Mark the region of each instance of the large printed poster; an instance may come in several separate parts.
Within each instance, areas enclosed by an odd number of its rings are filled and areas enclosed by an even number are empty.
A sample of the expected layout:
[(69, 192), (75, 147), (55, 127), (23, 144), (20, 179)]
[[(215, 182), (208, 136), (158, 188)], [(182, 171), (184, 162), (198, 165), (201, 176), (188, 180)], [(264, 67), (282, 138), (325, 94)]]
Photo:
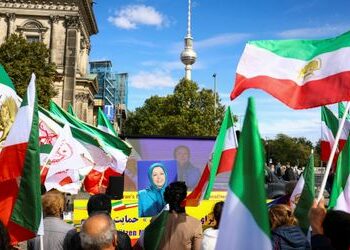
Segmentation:
[[(127, 233), (133, 241), (136, 241), (139, 237), (141, 233), (146, 227), (150, 223), (151, 217), (138, 217), (138, 197), (137, 192), (124, 192), (124, 199), (120, 200), (112, 200), (112, 213), (111, 215), (115, 222), (117, 230), (119, 230)], [(212, 210), (216, 202), (225, 200), (226, 192), (213, 192), (211, 195), (210, 200), (203, 200), (198, 207), (186, 207), (186, 213), (198, 219), (202, 222), (204, 228), (209, 226), (213, 226), (213, 219)], [(74, 205), (73, 222), (78, 228), (81, 224), (88, 216), (86, 208), (87, 203), (87, 199), (82, 200), (74, 200)]]

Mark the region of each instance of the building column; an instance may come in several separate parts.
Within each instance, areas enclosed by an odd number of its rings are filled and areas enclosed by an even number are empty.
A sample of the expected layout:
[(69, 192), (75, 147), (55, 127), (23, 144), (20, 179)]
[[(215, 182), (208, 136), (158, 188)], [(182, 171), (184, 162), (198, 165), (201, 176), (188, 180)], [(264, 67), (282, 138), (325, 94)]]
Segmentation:
[(6, 13), (7, 21), (7, 37), (9, 37), (14, 31), (14, 24), (16, 17), (15, 13)]
[(57, 59), (56, 61), (57, 45), (57, 28), (59, 20), (60, 17), (51, 15), (50, 18), (51, 28), (50, 45), (50, 62), (58, 64)]
[(80, 36), (79, 31), (80, 25), (79, 16), (66, 16), (65, 24), (66, 26), (66, 40), (65, 47), (64, 70), (64, 82), (62, 100), (63, 107), (66, 111), (70, 102), (74, 109), (75, 103), (75, 94), (76, 78), (77, 44), (78, 37)]
[(79, 93), (75, 95), (75, 101), (76, 99), (75, 108), (75, 112), (79, 119), (83, 120), (83, 111), (82, 113), (83, 107), (84, 95), (83, 93)]

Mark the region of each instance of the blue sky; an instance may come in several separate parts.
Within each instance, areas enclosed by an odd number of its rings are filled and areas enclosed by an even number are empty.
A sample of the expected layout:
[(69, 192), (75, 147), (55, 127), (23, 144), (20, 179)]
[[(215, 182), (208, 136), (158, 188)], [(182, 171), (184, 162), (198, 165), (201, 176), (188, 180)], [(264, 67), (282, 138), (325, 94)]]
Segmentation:
[[(263, 137), (272, 138), (278, 133), (284, 133), (291, 136), (303, 136), (315, 142), (320, 136), (320, 112), (318, 108), (306, 110), (292, 110), (262, 91), (258, 90), (250, 90), (246, 91), (234, 101), (230, 101), (229, 95), (233, 87), (236, 67), (247, 40), (276, 39), (318, 39), (335, 36), (349, 30), (350, 21), (347, 17), (350, 6), (350, 1), (342, 0), (333, 1), (327, 0), (271, 0), (267, 1), (255, 0), (238, 1), (226, 0), (192, 0), (192, 35), (194, 39), (194, 48), (197, 53), (198, 58), (193, 67), (192, 79), (198, 83), (200, 87), (213, 88), (214, 82), (213, 73), (217, 73), (217, 90), (223, 104), (231, 106), (234, 113), (243, 118), (248, 96), (254, 96), (256, 101), (260, 132)], [(184, 75), (184, 68), (179, 59), (187, 29), (187, 0), (137, 0), (133, 1), (121, 0), (95, 0), (94, 9), (99, 29), (99, 33), (91, 38), (92, 44), (90, 60), (103, 60), (107, 59), (112, 61), (114, 72), (129, 72), (129, 90), (128, 105), (131, 110), (143, 105), (145, 99), (153, 95), (163, 96), (172, 92), (174, 86)]]

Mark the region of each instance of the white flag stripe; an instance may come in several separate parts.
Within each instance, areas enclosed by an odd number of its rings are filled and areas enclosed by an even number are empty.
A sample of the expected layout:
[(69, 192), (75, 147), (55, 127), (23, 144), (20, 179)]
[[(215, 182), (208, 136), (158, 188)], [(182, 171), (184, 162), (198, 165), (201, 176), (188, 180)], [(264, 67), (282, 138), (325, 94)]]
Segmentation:
[(335, 207), (334, 206), (334, 210), (339, 210), (344, 211), (348, 213), (350, 213), (350, 176), (348, 176), (347, 181), (345, 187), (340, 194), (337, 199), (337, 203)]
[(272, 250), (271, 239), (265, 234), (257, 224), (255, 220), (250, 211), (246, 208), (235, 194), (229, 189), (227, 195), (223, 210), (222, 217), (220, 218), (231, 218), (229, 219), (221, 220), (220, 225), (218, 239), (216, 247), (217, 250), (247, 249)]

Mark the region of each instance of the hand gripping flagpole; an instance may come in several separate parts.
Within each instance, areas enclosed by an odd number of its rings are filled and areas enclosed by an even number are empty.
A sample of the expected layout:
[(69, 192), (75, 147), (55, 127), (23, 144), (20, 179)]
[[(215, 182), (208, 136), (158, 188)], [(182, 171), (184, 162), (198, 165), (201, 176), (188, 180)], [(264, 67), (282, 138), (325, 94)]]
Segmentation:
[(345, 123), (346, 117), (349, 111), (350, 106), (350, 102), (347, 102), (347, 104), (340, 123), (336, 136), (331, 152), (326, 168), (325, 172), (320, 189), (318, 196), (317, 201), (318, 202), (322, 199), (326, 184), (327, 180), (330, 170), (335, 154), (337, 148), (341, 133), (343, 129)]

